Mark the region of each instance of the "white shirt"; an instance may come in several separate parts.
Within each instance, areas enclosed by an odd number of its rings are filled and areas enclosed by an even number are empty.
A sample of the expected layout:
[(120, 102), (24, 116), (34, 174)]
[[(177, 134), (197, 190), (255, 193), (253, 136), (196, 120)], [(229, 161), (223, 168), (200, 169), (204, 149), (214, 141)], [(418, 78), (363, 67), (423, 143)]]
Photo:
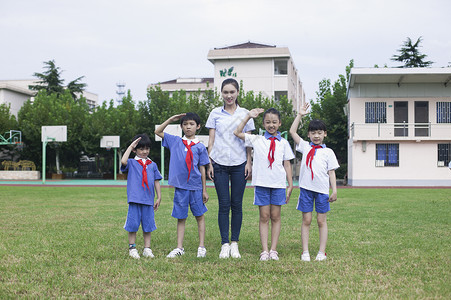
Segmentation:
[[(237, 106), (235, 113), (231, 114), (225, 111), (223, 107), (219, 107), (212, 110), (207, 121), (205, 126), (211, 129), (215, 129), (215, 135), (213, 147), (210, 153), (210, 156), (213, 161), (221, 165), (228, 166), (234, 166), (242, 164), (247, 160), (244, 142), (233, 134), (233, 132), (238, 126), (248, 113), (248, 110)], [(243, 132), (251, 131), (255, 129), (253, 119), (250, 119), (245, 126)]]
[(252, 178), (252, 185), (273, 188), (286, 188), (286, 172), (283, 163), (286, 160), (290, 160), (295, 157), (290, 145), (287, 140), (281, 137), (279, 132), (275, 142), (274, 161), (271, 169), (269, 166), (268, 154), (271, 142), (269, 138), (273, 136), (266, 132), (265, 136), (245, 134), (245, 147), (253, 147), (254, 151), (253, 159)]
[(329, 178), (328, 171), (338, 169), (339, 165), (335, 155), (332, 149), (326, 147), (317, 149), (312, 162), (312, 168), (314, 176), (312, 181), (311, 169), (306, 166), (307, 155), (312, 148), (310, 143), (301, 139), (300, 143), (296, 147), (296, 151), (303, 153), (299, 178), (299, 187), (312, 191), (324, 194), (329, 194)]

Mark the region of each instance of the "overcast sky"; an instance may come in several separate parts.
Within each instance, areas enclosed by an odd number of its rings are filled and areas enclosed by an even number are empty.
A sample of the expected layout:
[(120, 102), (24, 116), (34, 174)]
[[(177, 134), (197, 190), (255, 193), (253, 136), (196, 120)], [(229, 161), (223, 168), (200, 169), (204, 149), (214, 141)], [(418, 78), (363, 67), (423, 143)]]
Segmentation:
[(303, 83), (307, 99), (315, 99), (319, 81), (326, 77), (334, 81), (343, 73), (350, 60), (354, 59), (356, 67), (390, 66), (399, 66), (389, 59), (409, 36), (414, 42), (418, 37), (423, 36), (421, 52), (434, 62), (433, 67), (444, 67), (451, 64), (451, 0), (380, 0), (376, 1), (356, 0), (182, 0), (132, 0), (126, 1), (108, 0), (80, 0), (74, 1), (52, 0), (0, 0), (0, 80), (31, 79), (34, 72), (43, 72), (43, 62), (54, 59), (57, 66), (64, 70), (62, 77), (68, 82), (82, 75), (88, 91), (98, 94), (100, 101), (116, 98), (116, 82), (125, 82), (135, 101), (146, 99), (146, 85), (182, 77), (213, 77), (213, 66), (207, 59), (207, 54), (210, 49), (237, 44), (249, 41), (289, 48)]

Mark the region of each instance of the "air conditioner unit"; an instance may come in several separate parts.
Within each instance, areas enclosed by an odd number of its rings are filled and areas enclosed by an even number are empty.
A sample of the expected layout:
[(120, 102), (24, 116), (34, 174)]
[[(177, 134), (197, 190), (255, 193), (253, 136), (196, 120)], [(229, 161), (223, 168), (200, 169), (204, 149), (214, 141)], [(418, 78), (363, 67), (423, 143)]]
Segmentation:
[(383, 160), (376, 160), (376, 167), (384, 167), (385, 163), (385, 161)]
[(444, 167), (445, 166), (445, 162), (443, 161), (438, 161), (438, 162), (437, 166), (440, 167)]

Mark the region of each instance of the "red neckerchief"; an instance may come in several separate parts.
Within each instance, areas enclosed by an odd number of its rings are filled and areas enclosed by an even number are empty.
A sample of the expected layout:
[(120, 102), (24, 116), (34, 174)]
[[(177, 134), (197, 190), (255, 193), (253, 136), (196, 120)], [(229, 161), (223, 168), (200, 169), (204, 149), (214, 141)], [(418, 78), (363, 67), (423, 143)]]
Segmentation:
[(274, 155), (276, 144), (275, 142), (276, 138), (277, 137), (271, 137), (268, 139), (272, 141), (271, 142), (269, 149), (268, 158), (270, 165), (269, 163), (269, 168), (273, 169), (272, 168), (272, 164), (274, 161), (275, 160)]
[(139, 159), (137, 160), (140, 165), (143, 166), (142, 175), (142, 187), (145, 187), (145, 184), (150, 191), (149, 185), (148, 187), (147, 172), (147, 165), (151, 164), (153, 162), (149, 159), (147, 159), (145, 163), (145, 165), (142, 161), (142, 159)]
[(314, 156), (316, 152), (316, 149), (322, 148), (322, 146), (320, 145), (316, 145), (312, 144), (311, 147), (312, 147), (310, 151), (308, 152), (306, 162), (307, 168), (308, 166), (311, 170), (312, 179), (313, 181), (314, 176), (312, 168), (312, 163)]
[(186, 165), (188, 169), (188, 177), (187, 182), (189, 181), (191, 169), (192, 167), (193, 157), (193, 153), (191, 149), (191, 147), (195, 145), (196, 143), (189, 141), (189, 144), (187, 140), (182, 139), (183, 144), (184, 144), (188, 151), (187, 152), (185, 159)]

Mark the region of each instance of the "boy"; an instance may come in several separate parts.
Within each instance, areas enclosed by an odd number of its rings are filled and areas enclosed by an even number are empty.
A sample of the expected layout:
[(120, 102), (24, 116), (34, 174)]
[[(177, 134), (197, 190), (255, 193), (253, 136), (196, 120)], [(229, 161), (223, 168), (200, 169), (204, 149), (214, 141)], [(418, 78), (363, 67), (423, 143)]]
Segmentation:
[[(155, 134), (162, 138), (162, 145), (170, 150), (170, 162), (168, 183), (175, 187), (174, 196), (174, 204), (172, 216), (178, 220), (177, 225), (177, 247), (167, 255), (168, 259), (183, 255), (185, 252), (183, 246), (186, 219), (188, 216), (188, 206), (196, 219), (198, 224), (199, 244), (197, 257), (205, 257), (207, 252), (204, 244), (205, 236), (205, 221), (204, 214), (207, 210), (205, 204), (209, 198), (206, 188), (206, 173), (205, 166), (210, 163), (209, 157), (206, 148), (195, 136), (197, 130), (200, 129), (200, 119), (198, 115), (194, 113), (186, 113), (172, 116), (162, 124), (155, 130)], [(167, 125), (180, 119), (180, 125), (185, 136), (182, 138), (163, 132)]]
[[(140, 257), (136, 248), (136, 234), (141, 223), (143, 232), (144, 244), (143, 256), (153, 258), (154, 256), (150, 248), (151, 234), (156, 228), (154, 216), (154, 211), (158, 210), (161, 200), (161, 191), (159, 182), (162, 178), (157, 166), (148, 156), (151, 142), (149, 138), (146, 134), (139, 134), (134, 137), (132, 142), (125, 152), (121, 160), (121, 172), (128, 172), (127, 181), (127, 197), (129, 206), (127, 217), (124, 228), (128, 232), (129, 248), (129, 254), (132, 258), (139, 259)], [(136, 154), (134, 159), (129, 159), (131, 151)], [(154, 202), (155, 192), (157, 198)]]
[[(245, 141), (245, 146), (254, 148), (252, 172), (252, 183), (255, 187), (254, 194), (254, 205), (259, 205), (259, 228), (262, 250), (260, 257), (260, 261), (275, 260), (279, 260), (277, 249), (277, 245), (280, 234), (281, 224), (281, 206), (288, 203), (293, 187), (291, 165), (290, 160), (295, 157), (287, 140), (283, 138), (278, 130), (281, 125), (280, 114), (276, 109), (271, 108), (266, 111), (263, 116), (263, 124), (266, 131), (264, 136), (247, 134), (243, 132), (244, 127), (251, 118), (255, 118), (264, 111), (260, 107), (250, 111), (238, 126), (234, 132), (237, 137)], [(271, 219), (271, 247), (269, 251), (268, 247), (269, 222)], [(286, 190), (286, 179), (288, 182), (288, 189)]]
[[(306, 115), (309, 107), (308, 103), (303, 106), (293, 122), (290, 129), (290, 133), (296, 145), (296, 150), (302, 153), (302, 157), (301, 168), (299, 177), (300, 193), (297, 209), (303, 212), (303, 217), (301, 231), (301, 236), (303, 252), (301, 256), (301, 261), (310, 261), (310, 257), (308, 248), (309, 230), (312, 219), (313, 203), (317, 214), (317, 221), (319, 229), (319, 239), (320, 245), (318, 253), (315, 260), (320, 261), (326, 260), (326, 245), (328, 232), (326, 218), (326, 214), (330, 209), (330, 202), (337, 201), (337, 193), (335, 169), (339, 168), (339, 165), (334, 152), (322, 142), (327, 135), (326, 125), (321, 120), (312, 120), (309, 125), (308, 132), (308, 136), (311, 142), (304, 141), (296, 132), (302, 117)], [(332, 193), (329, 197), (329, 180), (332, 189)]]

